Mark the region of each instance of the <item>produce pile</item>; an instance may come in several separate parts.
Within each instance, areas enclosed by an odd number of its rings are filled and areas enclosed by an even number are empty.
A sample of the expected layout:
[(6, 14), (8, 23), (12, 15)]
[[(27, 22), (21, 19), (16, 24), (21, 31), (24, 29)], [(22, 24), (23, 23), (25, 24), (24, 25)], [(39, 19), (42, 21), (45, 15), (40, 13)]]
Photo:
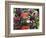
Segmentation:
[(38, 29), (39, 25), (39, 9), (35, 9), (27, 8), (14, 8), (13, 13), (14, 11), (14, 18), (13, 16), (14, 24), (14, 29), (16, 30), (20, 30), (33, 29)]

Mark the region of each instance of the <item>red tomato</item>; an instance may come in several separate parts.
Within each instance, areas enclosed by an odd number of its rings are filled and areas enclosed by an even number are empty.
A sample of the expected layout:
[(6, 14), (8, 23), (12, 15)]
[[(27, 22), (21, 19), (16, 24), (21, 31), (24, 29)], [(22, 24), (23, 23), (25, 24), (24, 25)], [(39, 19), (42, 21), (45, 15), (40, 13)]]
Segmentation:
[(20, 29), (25, 30), (30, 28), (30, 26), (29, 26), (22, 26), (22, 28)]
[(23, 18), (25, 18), (29, 16), (28, 13), (22, 13), (21, 16)]

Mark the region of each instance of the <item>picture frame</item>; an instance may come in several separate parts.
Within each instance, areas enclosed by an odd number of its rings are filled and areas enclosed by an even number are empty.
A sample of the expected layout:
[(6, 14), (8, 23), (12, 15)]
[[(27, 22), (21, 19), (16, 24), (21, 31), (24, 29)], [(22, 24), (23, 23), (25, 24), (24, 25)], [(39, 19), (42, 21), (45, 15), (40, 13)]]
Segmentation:
[[(17, 36), (34, 36), (34, 35), (44, 35), (45, 34), (45, 3), (32, 3), (32, 2), (31, 3), (30, 2), (5, 1), (5, 35), (6, 37), (17, 37)], [(40, 23), (42, 24), (39, 26), (41, 30), (32, 30), (30, 31), (30, 30), (26, 30), (26, 31), (25, 30), (15, 30), (14, 32), (13, 31), (14, 29), (12, 29), (13, 27), (11, 25), (13, 25), (13, 21), (12, 20), (13, 20), (12, 17), (14, 17), (12, 16), (13, 15), (13, 8), (21, 8), (22, 7), (22, 8), (26, 8), (27, 7), (27, 8), (38, 8), (42, 10), (38, 12), (40, 12)], [(19, 5), (17, 6), (17, 5)], [(12, 16), (12, 17), (11, 16)]]

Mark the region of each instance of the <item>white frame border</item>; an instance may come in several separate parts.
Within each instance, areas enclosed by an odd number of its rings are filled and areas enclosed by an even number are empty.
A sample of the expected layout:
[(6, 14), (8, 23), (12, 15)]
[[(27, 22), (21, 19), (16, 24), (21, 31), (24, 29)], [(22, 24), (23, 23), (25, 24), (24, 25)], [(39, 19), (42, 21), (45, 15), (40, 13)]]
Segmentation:
[[(11, 18), (10, 22), (11, 20), (10, 25), (10, 33), (31, 33), (42, 32), (42, 6), (31, 6), (30, 4), (30, 6), (18, 5), (11, 5), (10, 12), (11, 10)], [(39, 14), (40, 20), (39, 24), (40, 22), (39, 29), (35, 30), (37, 29), (32, 30), (34, 29), (30, 30), (31, 29), (27, 30), (13, 30), (13, 18), (12, 20), (13, 16), (13, 8), (38, 8), (40, 13), (39, 12), (40, 16)]]

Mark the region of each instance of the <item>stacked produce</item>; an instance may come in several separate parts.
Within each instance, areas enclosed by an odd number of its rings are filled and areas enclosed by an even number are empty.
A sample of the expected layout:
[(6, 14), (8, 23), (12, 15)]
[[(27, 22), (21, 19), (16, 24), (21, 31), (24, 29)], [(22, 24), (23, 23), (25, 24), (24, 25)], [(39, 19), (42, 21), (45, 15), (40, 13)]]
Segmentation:
[(38, 29), (39, 25), (39, 9), (35, 9), (27, 8), (14, 8), (14, 18), (13, 16), (14, 24), (14, 29), (18, 30), (21, 29), (19, 30), (31, 29)]

